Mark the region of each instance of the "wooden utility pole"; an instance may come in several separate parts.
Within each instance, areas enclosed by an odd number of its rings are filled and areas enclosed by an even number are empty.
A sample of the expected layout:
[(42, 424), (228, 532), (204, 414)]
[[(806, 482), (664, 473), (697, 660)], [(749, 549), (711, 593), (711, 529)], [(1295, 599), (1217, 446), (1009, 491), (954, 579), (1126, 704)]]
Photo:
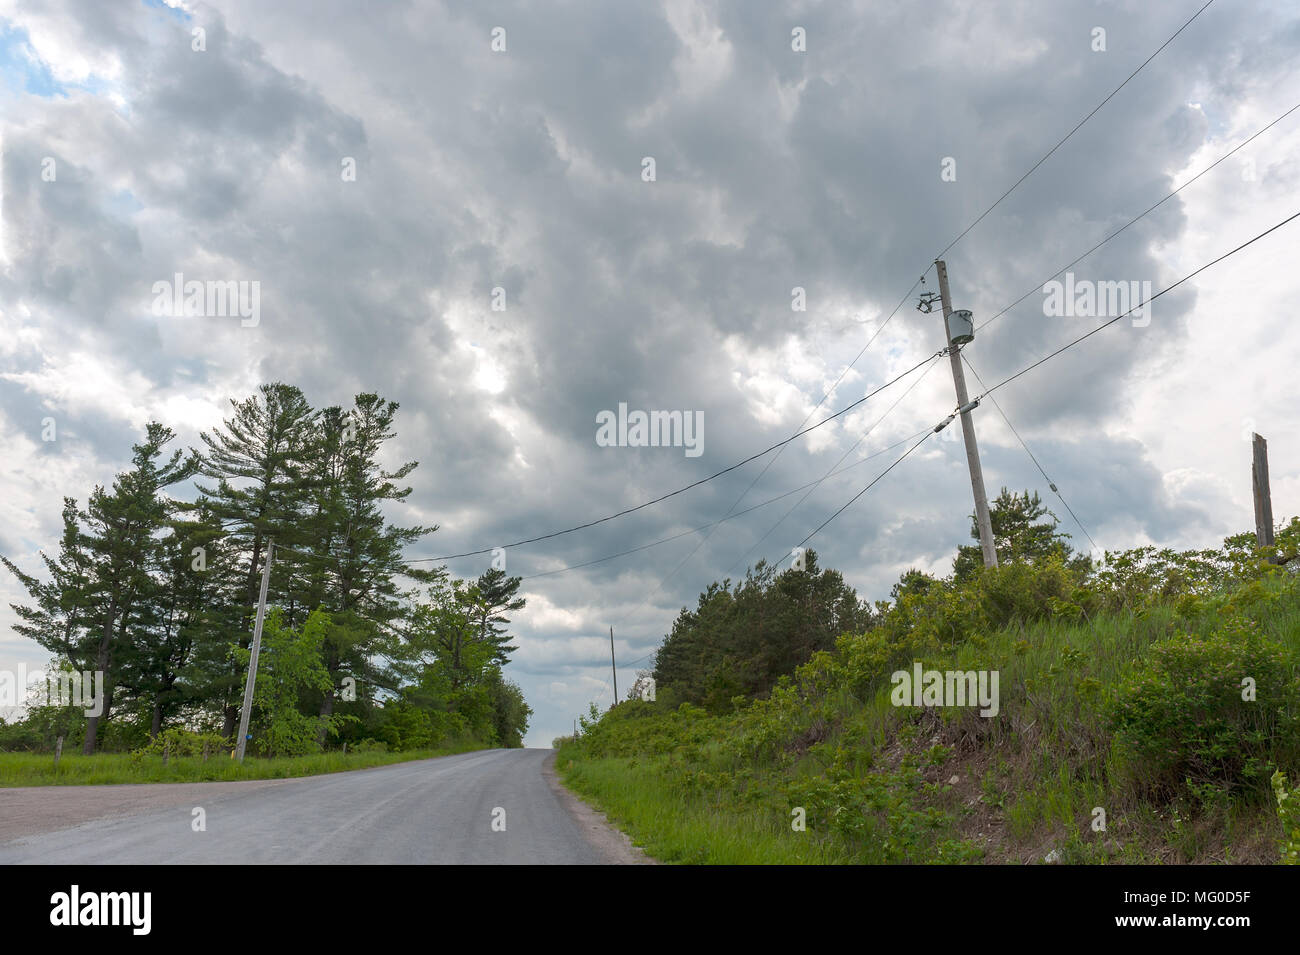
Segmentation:
[(985, 567), (997, 567), (998, 563), (989, 510), (974, 426), (968, 406), (969, 401), (960, 354), (960, 344), (953, 344), (948, 320), (952, 310), (946, 266), (943, 260), (935, 260), (945, 326), (945, 334), (956, 391), (958, 407), (962, 410), (960, 416), (974, 499), (982, 553)]
[(614, 640), (613, 629), (611, 625), (610, 630), (611, 652), (611, 664), (613, 676), (613, 686), (614, 706), (619, 702), (617, 690), (617, 676), (615, 663)]
[(1253, 444), (1252, 480), (1257, 541), (1259, 547), (1270, 547), (1274, 544), (1273, 521), (1267, 454), (1267, 442), (1260, 434), (1253, 433)]
[(273, 555), (273, 544), (268, 540), (266, 559), (261, 582), (245, 690), (239, 725), (235, 756), (241, 763), (245, 754), (248, 726), (252, 702), (265, 613), (265, 608)]

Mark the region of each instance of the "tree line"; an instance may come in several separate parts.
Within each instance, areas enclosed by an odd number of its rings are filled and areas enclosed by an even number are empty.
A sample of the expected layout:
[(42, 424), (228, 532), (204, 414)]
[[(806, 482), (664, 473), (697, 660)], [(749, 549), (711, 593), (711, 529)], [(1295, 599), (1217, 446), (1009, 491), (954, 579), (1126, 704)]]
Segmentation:
[(274, 381), (244, 400), (231, 400), (232, 413), (213, 431), (200, 433), (201, 449), (169, 449), (176, 435), (158, 422), (149, 423), (127, 470), (90, 492), (83, 505), (65, 496), (58, 554), (41, 553), (45, 574), (39, 577), (0, 557), (28, 592), (30, 603), (12, 605), (20, 620), (14, 629), (53, 653), (56, 667), (105, 674), (100, 715), (83, 716), (67, 707), (35, 706), (9, 737), (32, 746), (75, 730), (83, 732), (83, 750), (136, 748), (172, 726), (234, 738), (239, 718), (260, 587), (268, 550), (273, 553), (249, 751), (284, 755), (373, 740), (394, 749), (422, 748), (462, 739), (519, 747), (531, 712), (518, 687), (501, 676), (511, 654), (510, 615), (524, 608), (519, 579), (493, 568), (474, 580), (456, 580), (444, 569), (408, 564), (402, 552), (438, 527), (394, 523), (385, 514), (413, 492), (404, 482), (418, 462), (384, 468), (399, 405), (370, 392), (356, 395), (351, 407), (313, 408), (298, 387)]
[[(816, 652), (832, 650), (840, 634), (866, 632), (884, 623), (892, 602), (861, 600), (838, 571), (820, 568), (815, 551), (806, 551), (801, 568), (782, 571), (764, 561), (747, 571), (744, 580), (713, 582), (699, 597), (695, 609), (682, 609), (657, 652), (649, 676), (668, 703), (688, 702), (716, 712), (728, 711), (735, 697), (750, 699), (766, 696), (782, 676), (791, 675)], [(1056, 518), (1035, 493), (1014, 494), (1004, 487), (990, 508), (995, 545), (1001, 564), (1056, 559), (1076, 573), (1086, 573), (1092, 564), (1089, 555), (1074, 553)], [(976, 577), (983, 566), (980, 547), (960, 544), (947, 585), (960, 588)], [(913, 567), (903, 573), (889, 595), (894, 605), (910, 594), (923, 593), (942, 581)], [(638, 696), (646, 682), (640, 678), (628, 698)], [(971, 538), (978, 541), (978, 528), (971, 514)]]

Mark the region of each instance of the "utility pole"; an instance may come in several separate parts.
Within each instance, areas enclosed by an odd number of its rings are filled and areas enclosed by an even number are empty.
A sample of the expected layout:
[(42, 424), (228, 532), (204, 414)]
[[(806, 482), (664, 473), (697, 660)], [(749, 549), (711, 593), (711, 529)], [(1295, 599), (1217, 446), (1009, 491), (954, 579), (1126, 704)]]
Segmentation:
[(610, 630), (611, 652), (611, 664), (613, 676), (613, 686), (614, 706), (619, 702), (617, 690), (617, 676), (615, 663), (614, 646), (614, 640), (613, 629), (611, 625)]
[(260, 586), (259, 600), (256, 614), (253, 638), (237, 740), (235, 757), (241, 762), (244, 758), (247, 739), (247, 734), (252, 702), (265, 613), (265, 608), (273, 555), (273, 543), (268, 540), (266, 559)]
[(1257, 543), (1259, 547), (1271, 547), (1274, 543), (1273, 522), (1267, 454), (1267, 442), (1260, 434), (1253, 433), (1253, 442), (1252, 479)]
[(949, 317), (953, 311), (951, 303), (946, 265), (943, 260), (935, 260), (945, 326), (945, 335), (955, 386), (974, 498), (981, 548), (985, 567), (997, 567), (998, 563), (985, 487), (973, 421), (970, 414), (969, 401), (960, 354), (960, 343), (954, 343), (949, 324)]

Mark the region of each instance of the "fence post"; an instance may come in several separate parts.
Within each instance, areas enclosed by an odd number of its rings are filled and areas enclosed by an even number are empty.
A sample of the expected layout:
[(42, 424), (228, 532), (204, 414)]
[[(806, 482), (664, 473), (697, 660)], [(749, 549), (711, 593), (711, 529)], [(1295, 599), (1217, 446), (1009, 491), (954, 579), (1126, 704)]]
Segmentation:
[(57, 737), (56, 744), (56, 750), (54, 764), (55, 771), (57, 771), (63, 746), (64, 737), (61, 735)]

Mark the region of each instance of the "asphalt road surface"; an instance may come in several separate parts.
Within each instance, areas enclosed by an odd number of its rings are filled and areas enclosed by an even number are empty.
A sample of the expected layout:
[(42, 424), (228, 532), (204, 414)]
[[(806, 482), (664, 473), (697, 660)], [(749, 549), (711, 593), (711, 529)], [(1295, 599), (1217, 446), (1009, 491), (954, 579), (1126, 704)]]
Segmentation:
[[(358, 771), (285, 780), (213, 783), (21, 788), (0, 790), (0, 813), (7, 823), (0, 835), (0, 864), (609, 864), (647, 861), (624, 837), (561, 787), (550, 770), (550, 750), (485, 750)], [(196, 808), (202, 807), (207, 831), (195, 831)]]

